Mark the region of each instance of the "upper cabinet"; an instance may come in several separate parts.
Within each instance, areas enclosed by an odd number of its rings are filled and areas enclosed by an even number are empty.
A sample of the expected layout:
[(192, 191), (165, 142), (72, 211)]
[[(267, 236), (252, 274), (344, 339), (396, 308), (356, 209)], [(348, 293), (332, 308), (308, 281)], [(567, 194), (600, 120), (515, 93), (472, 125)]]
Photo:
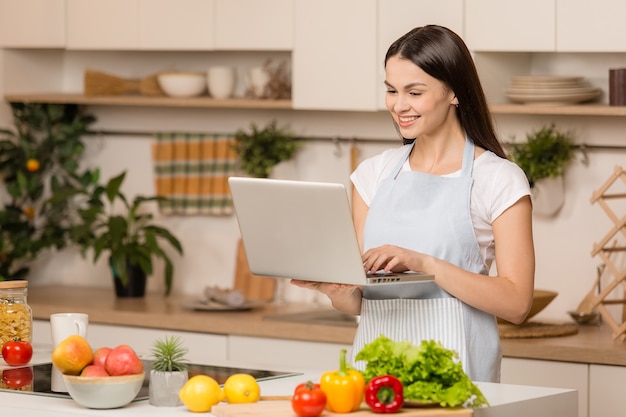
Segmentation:
[(558, 52), (626, 52), (626, 26), (623, 21), (626, 14), (626, 3), (622, 0), (595, 0), (591, 2), (587, 0), (557, 0), (557, 34), (556, 39)]
[[(139, 40), (138, 30), (139, 14), (139, 0), (67, 0), (67, 49), (86, 50), (133, 50), (138, 48)], [(168, 33), (170, 28), (164, 28)]]
[(292, 57), (292, 98), (294, 109), (371, 111), (376, 109), (376, 66), (381, 64), (377, 52), (377, 0), (343, 0), (339, 2), (335, 0), (295, 0), (294, 18), (295, 42)]
[(7, 48), (61, 48), (65, 46), (65, 0), (0, 0), (0, 46)]
[[(213, 49), (215, 43), (213, 22), (214, 18), (214, 0), (138, 0), (138, 14), (137, 34), (138, 50), (208, 50)], [(124, 0), (127, 4), (129, 0)]]
[(290, 51), (293, 46), (293, 0), (67, 0), (67, 49), (82, 50), (151, 50), (184, 51), (239, 50)]
[(293, 22), (294, 0), (215, 0), (215, 49), (222, 50), (259, 50), (292, 51), (294, 42), (294, 27)]
[(556, 11), (555, 0), (465, 0), (465, 39), (470, 49), (474, 51), (498, 51), (516, 52), (523, 51), (554, 52), (556, 47), (555, 34)]

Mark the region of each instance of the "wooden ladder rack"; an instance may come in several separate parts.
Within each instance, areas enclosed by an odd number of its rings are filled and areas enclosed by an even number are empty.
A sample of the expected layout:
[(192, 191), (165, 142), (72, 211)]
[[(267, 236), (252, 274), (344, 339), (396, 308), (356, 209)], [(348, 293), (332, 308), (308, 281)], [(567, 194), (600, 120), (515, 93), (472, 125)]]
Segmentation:
[[(599, 242), (593, 245), (592, 256), (599, 256), (603, 262), (603, 268), (613, 276), (613, 280), (595, 296), (591, 297), (583, 308), (589, 310), (597, 308), (606, 322), (611, 326), (613, 340), (624, 341), (626, 337), (626, 266), (619, 267), (612, 258), (613, 254), (626, 251), (626, 246), (617, 244), (621, 236), (626, 238), (626, 215), (619, 218), (605, 200), (626, 198), (626, 193), (607, 193), (620, 178), (626, 185), (626, 172), (621, 166), (616, 166), (613, 173), (600, 188), (593, 193), (590, 202), (599, 204), (614, 225)], [(623, 304), (621, 323), (616, 320), (606, 307), (612, 304)], [(625, 295), (623, 299), (609, 299), (605, 298), (620, 284), (624, 289)], [(613, 240), (612, 246), (607, 245)], [(595, 282), (592, 293), (595, 289)]]

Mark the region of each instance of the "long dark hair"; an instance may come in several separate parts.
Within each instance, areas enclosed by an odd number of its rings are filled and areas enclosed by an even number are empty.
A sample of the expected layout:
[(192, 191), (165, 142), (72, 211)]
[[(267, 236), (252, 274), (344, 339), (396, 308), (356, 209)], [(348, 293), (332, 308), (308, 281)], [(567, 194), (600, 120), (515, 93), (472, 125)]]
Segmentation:
[(453, 91), (457, 98), (459, 103), (456, 110), (461, 126), (465, 131), (468, 137), (477, 145), (493, 152), (500, 157), (506, 158), (505, 152), (496, 135), (492, 119), (474, 62), (468, 49), (464, 42), (456, 33), (445, 27), (434, 25), (428, 25), (421, 27), (417, 27), (401, 37), (390, 46), (385, 57), (385, 66), (389, 58), (397, 56), (410, 60), (428, 74), (437, 79)]

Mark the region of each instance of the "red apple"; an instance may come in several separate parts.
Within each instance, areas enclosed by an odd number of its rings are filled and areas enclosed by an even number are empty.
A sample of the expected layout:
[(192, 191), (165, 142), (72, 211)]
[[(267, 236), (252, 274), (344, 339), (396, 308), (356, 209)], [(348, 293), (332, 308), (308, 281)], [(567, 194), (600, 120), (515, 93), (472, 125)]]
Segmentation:
[(130, 346), (123, 344), (112, 349), (107, 356), (105, 362), (105, 368), (108, 373), (113, 376), (128, 375), (138, 374), (142, 372), (144, 368), (141, 360)]
[(87, 365), (81, 372), (80, 376), (89, 377), (97, 377), (110, 376), (109, 374), (103, 366), (97, 365)]
[(94, 353), (93, 365), (97, 365), (103, 367), (105, 366), (105, 361), (107, 356), (112, 349), (109, 347), (99, 347)]

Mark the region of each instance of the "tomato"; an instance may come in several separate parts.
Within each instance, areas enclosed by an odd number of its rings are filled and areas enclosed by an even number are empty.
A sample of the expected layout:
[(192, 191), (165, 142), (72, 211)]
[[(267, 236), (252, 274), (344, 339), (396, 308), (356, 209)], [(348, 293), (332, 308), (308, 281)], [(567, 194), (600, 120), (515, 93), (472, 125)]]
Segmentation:
[(29, 363), (32, 357), (33, 353), (32, 345), (27, 341), (22, 341), (18, 339), (14, 339), (16, 340), (6, 342), (2, 348), (2, 356), (4, 360), (8, 365), (13, 366), (20, 366), (25, 365)]
[(318, 417), (324, 411), (327, 400), (326, 394), (321, 389), (319, 384), (308, 381), (297, 386), (291, 401), (293, 411), (300, 417)]
[(7, 368), (2, 371), (2, 382), (8, 387), (12, 389), (19, 389), (31, 384), (33, 381), (34, 374), (33, 373), (32, 367), (21, 367), (17, 368)]

